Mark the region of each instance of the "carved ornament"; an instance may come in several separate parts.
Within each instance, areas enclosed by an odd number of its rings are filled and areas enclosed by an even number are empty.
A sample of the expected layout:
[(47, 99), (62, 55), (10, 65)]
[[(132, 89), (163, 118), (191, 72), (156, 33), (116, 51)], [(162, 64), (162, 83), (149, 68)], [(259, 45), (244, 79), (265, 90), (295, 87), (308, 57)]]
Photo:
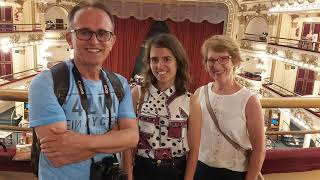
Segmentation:
[(236, 77), (235, 79), (238, 83), (247, 88), (250, 89), (254, 87), (253, 83), (252, 83), (245, 79), (244, 78)]
[(253, 7), (248, 9), (248, 11), (254, 11), (259, 14), (260, 14), (261, 11), (267, 11), (268, 9), (268, 8), (265, 4), (261, 5), (263, 4), (257, 4), (259, 5), (254, 5)]
[(266, 49), (267, 53), (273, 55), (278, 55), (277, 52), (278, 54), (278, 50), (277, 49), (273, 47), (267, 46)]
[(39, 2), (37, 3), (36, 4), (36, 5), (38, 12), (43, 13), (45, 13), (48, 5), (47, 3)]
[(66, 38), (66, 33), (65, 32), (61, 32), (60, 31), (58, 40), (65, 40)]
[(43, 34), (41, 33), (38, 33), (34, 34), (29, 34), (28, 37), (28, 42), (36, 41), (43, 40)]
[(20, 39), (20, 35), (16, 33), (14, 34), (9, 37), (11, 42), (14, 43), (18, 43)]
[(289, 50), (285, 50), (285, 55), (287, 59), (293, 59), (293, 51)]
[(243, 40), (241, 40), (240, 48), (249, 50), (253, 50), (252, 45), (249, 41)]
[(306, 54), (301, 54), (300, 57), (301, 57), (300, 61), (302, 61), (304, 63), (311, 65), (317, 66), (318, 64), (318, 57), (314, 55)]

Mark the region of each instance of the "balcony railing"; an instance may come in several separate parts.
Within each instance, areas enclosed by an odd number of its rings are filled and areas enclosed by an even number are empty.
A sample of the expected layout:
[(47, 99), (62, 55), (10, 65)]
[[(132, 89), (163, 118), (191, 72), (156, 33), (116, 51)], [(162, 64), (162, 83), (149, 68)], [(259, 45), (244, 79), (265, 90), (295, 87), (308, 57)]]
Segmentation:
[(66, 30), (68, 26), (68, 24), (60, 23), (46, 23), (45, 31), (46, 29), (46, 31), (49, 30)]
[(302, 39), (303, 40), (285, 38), (271, 37), (267, 37), (267, 35), (265, 34), (252, 34), (246, 33), (242, 36), (242, 40), (245, 41), (251, 41), (260, 43), (262, 42), (266, 42), (271, 45), (274, 45), (288, 47), (303, 50), (314, 52), (320, 52), (320, 42), (318, 42)]
[(41, 26), (41, 24), (21, 24), (5, 23), (0, 23), (0, 32), (3, 33), (21, 32), (29, 32), (42, 31)]
[(292, 92), (291, 91), (286, 89), (286, 88), (281, 87), (281, 86), (274, 83), (268, 80), (264, 79), (264, 84), (263, 82), (262, 86), (278, 94), (283, 97), (299, 97), (300, 95), (296, 93)]
[(10, 83), (17, 82), (17, 81), (25, 79), (31, 77), (35, 75), (44, 68), (43, 67), (42, 65), (39, 65), (35, 68), (26, 70), (19, 72), (6, 75), (0, 76), (0, 87), (4, 85), (6, 85)]
[(246, 40), (260, 42), (267, 42), (267, 35), (265, 34), (260, 34), (262, 35), (258, 34), (254, 34), (246, 33), (242, 36), (242, 40)]
[(315, 52), (320, 52), (320, 45), (319, 47), (320, 42), (316, 42), (307, 40), (303, 40), (291, 39), (285, 38), (269, 37), (268, 40), (268, 44), (273, 45), (275, 45), (287, 47), (298, 49)]
[[(291, 148), (289, 149), (270, 149), (266, 151), (266, 155), (262, 170), (264, 174), (274, 173), (293, 172), (300, 172), (309, 171), (317, 169), (320, 169), (320, 148)], [(320, 103), (320, 98), (309, 98), (295, 97), (293, 98), (265, 98), (261, 99), (261, 103), (263, 108), (318, 108)], [(0, 100), (13, 101), (19, 101), (28, 102), (28, 94), (26, 90), (0, 90)], [(266, 135), (288, 135), (286, 134), (294, 135), (315, 134), (319, 134), (320, 130), (311, 130), (309, 131), (266, 131)], [(0, 130), (14, 132), (31, 131), (31, 128), (23, 128), (12, 126), (0, 125)]]
[[(282, 97), (300, 97), (302, 96), (298, 94), (290, 91), (285, 88), (282, 87), (270, 81), (265, 79), (264, 82), (266, 82), (262, 84), (262, 86), (279, 95)], [(316, 116), (320, 118), (320, 107), (316, 107), (314, 108), (306, 108), (304, 109)], [(320, 100), (320, 97), (319, 98)]]

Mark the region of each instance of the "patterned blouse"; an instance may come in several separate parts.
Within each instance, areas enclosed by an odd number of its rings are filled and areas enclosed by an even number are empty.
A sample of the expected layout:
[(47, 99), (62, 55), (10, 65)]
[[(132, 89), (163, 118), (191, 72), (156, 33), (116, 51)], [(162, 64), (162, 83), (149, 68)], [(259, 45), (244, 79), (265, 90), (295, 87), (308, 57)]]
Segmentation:
[[(147, 158), (157, 159), (169, 159), (173, 157), (178, 157), (185, 156), (189, 149), (187, 139), (187, 125), (189, 114), (189, 103), (191, 94), (187, 92), (181, 95), (177, 95), (174, 85), (162, 92), (152, 85), (146, 91), (144, 97), (144, 101), (141, 108), (141, 113), (138, 115), (139, 131), (140, 136), (138, 146), (137, 155)], [(140, 92), (142, 87), (138, 86)]]

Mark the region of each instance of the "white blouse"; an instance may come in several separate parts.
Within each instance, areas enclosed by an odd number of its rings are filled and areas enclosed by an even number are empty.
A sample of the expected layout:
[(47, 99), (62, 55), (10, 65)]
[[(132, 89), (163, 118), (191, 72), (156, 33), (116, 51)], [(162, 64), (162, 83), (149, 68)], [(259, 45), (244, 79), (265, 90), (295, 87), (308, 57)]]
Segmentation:
[[(243, 172), (247, 170), (247, 165), (248, 163), (245, 156), (231, 145), (221, 134), (216, 127), (208, 112), (205, 101), (204, 86), (202, 86), (199, 93), (199, 99), (202, 112), (203, 123), (201, 133), (201, 139), (199, 156), (199, 160), (211, 167), (224, 168), (234, 171)], [(218, 95), (210, 90), (213, 84), (209, 82), (209, 100), (210, 102), (221, 129), (226, 134), (233, 140), (246, 149), (250, 149), (251, 145), (248, 134), (246, 123), (245, 108), (249, 98), (254, 94), (244, 87), (235, 93), (230, 95)]]

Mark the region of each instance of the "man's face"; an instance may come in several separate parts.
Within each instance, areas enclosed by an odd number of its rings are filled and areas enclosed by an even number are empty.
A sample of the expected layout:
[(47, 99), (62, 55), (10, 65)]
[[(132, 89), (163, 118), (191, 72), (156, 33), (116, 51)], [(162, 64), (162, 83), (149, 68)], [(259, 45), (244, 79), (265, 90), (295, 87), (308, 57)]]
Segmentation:
[[(104, 42), (97, 39), (96, 34), (92, 34), (91, 38), (88, 40), (81, 40), (76, 36), (76, 32), (67, 32), (66, 38), (71, 48), (74, 49), (74, 58), (76, 62), (85, 66), (97, 66), (97, 65), (101, 66), (106, 59), (110, 52), (114, 44), (115, 40), (115, 35), (111, 36), (110, 40)], [(74, 18), (72, 26), (72, 30), (86, 29), (89, 31), (97, 32), (106, 31), (113, 32), (114, 29), (109, 16), (103, 10), (95, 8), (88, 7), (80, 10), (76, 12)]]

